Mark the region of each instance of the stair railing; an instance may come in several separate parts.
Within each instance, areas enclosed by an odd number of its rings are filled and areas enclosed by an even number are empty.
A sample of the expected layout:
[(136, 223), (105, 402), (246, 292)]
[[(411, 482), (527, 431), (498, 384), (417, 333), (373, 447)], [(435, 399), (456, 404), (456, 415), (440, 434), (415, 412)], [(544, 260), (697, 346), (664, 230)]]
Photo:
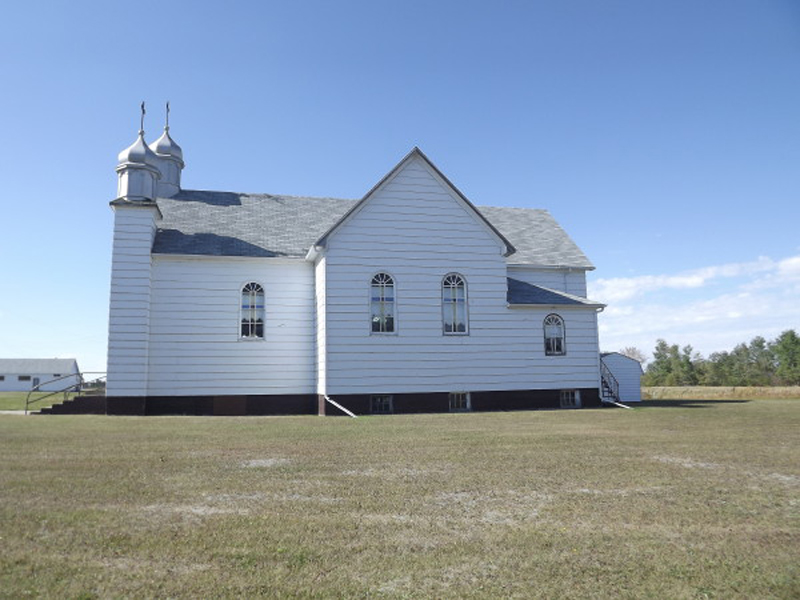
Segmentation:
[[(80, 372), (65, 375), (40, 383), (33, 387), (27, 394), (25, 404), (25, 415), (29, 414), (29, 406), (38, 402), (56, 395), (63, 394), (63, 402), (68, 401), (70, 392), (76, 392), (74, 398), (84, 396), (84, 392), (103, 382), (106, 377), (106, 372)], [(40, 392), (42, 387), (67, 379), (71, 382), (64, 387), (51, 392), (37, 398), (31, 399), (31, 395), (36, 392)], [(86, 379), (85, 375), (96, 375), (96, 377), (90, 379)]]
[(602, 388), (601, 392), (603, 397), (611, 397), (614, 402), (620, 402), (619, 389), (619, 385), (618, 381), (601, 357), (600, 359), (601, 381)]

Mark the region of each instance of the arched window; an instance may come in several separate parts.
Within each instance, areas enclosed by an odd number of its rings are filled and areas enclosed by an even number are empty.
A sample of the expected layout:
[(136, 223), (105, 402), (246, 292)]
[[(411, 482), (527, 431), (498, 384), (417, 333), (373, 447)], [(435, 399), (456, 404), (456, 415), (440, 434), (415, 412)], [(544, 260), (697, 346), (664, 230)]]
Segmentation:
[(442, 282), (442, 307), (443, 333), (449, 335), (468, 334), (468, 326), (466, 284), (465, 279), (458, 274), (453, 273), (446, 275)]
[(563, 319), (559, 316), (555, 314), (551, 314), (546, 317), (543, 324), (544, 328), (545, 355), (562, 355), (566, 354), (565, 337), (565, 331)]
[(371, 279), (371, 331), (374, 333), (395, 333), (395, 286), (393, 278), (389, 275), (385, 273), (378, 273)]
[(240, 334), (243, 339), (264, 339), (264, 323), (265, 313), (263, 288), (258, 283), (250, 282), (245, 285), (242, 289), (241, 300), (241, 330)]

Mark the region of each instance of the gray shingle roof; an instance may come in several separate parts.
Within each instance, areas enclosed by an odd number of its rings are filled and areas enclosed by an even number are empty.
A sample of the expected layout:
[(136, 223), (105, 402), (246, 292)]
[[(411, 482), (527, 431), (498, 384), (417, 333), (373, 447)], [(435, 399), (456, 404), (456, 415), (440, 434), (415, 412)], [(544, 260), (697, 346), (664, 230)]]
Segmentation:
[(77, 366), (76, 359), (0, 359), (0, 375), (15, 374), (28, 374), (32, 375), (49, 373), (54, 374), (58, 373), (65, 374), (73, 372), (73, 366)]
[[(153, 253), (224, 256), (280, 257), (304, 257), (311, 246), (356, 204), (356, 200), (188, 190), (183, 190), (170, 199), (159, 198), (157, 202), (163, 216), (154, 242)], [(592, 269), (593, 265), (546, 210), (537, 209), (490, 207), (478, 206), (478, 210), (517, 250), (508, 258), (508, 262), (551, 266), (562, 266)]]
[(507, 292), (507, 302), (511, 305), (557, 305), (568, 306), (572, 305), (577, 306), (605, 306), (601, 304), (581, 297), (532, 284), (511, 278), (507, 278), (508, 287)]

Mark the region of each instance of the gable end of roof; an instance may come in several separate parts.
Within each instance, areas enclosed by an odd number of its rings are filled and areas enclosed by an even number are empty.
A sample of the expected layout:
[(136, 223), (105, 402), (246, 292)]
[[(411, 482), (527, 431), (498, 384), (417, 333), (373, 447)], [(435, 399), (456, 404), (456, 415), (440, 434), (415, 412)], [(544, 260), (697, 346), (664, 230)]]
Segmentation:
[(415, 146), (405, 156), (382, 178), (349, 210), (329, 229), (315, 242), (314, 247), (324, 247), (328, 239), (338, 229), (369, 200), (371, 196), (398, 172), (408, 162), (414, 157), (418, 157), (441, 178), (446, 185), (456, 194), (505, 246), (504, 256), (508, 257), (517, 251), (511, 243), (486, 217), (436, 166), (422, 151), (419, 147)]

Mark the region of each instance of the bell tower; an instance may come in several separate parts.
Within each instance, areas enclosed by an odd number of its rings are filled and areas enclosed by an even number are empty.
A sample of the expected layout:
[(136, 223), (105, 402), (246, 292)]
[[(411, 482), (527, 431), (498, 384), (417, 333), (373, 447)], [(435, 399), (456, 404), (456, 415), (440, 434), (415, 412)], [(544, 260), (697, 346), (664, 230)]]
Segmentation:
[(148, 382), (151, 278), (152, 274), (152, 247), (161, 214), (156, 201), (161, 174), (157, 165), (158, 157), (145, 143), (143, 126), (145, 110), (143, 101), (140, 131), (135, 142), (120, 153), (117, 169), (118, 181), (117, 198), (110, 203), (114, 213), (114, 227), (110, 293), (107, 380), (107, 409), (109, 413), (144, 414)]

